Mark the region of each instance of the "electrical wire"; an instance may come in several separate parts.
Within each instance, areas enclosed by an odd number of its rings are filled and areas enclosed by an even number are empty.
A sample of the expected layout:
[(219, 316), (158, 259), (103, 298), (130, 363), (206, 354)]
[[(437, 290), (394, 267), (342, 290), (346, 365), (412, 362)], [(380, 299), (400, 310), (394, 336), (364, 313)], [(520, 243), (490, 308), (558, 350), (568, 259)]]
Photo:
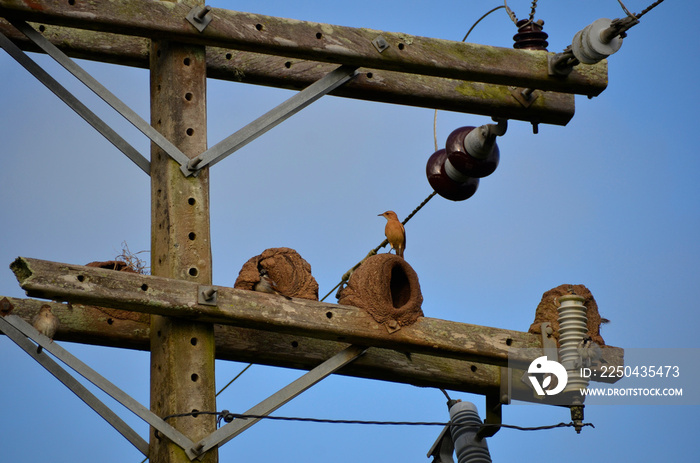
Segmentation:
[(240, 372), (228, 383), (220, 390), (216, 393), (215, 397), (217, 397), (228, 387), (236, 380), (248, 369), (254, 364), (250, 363)]
[[(201, 411), (169, 415), (163, 418), (163, 420), (179, 417), (205, 415), (217, 415), (219, 418), (219, 422), (223, 420), (228, 423), (236, 419), (254, 419), (258, 420), (263, 419), (278, 421), (307, 422), (325, 424), (342, 424), (392, 426), (464, 426), (450, 421), (445, 422), (425, 421), (391, 421), (369, 420), (326, 419), (302, 417), (294, 417), (248, 414), (242, 414), (232, 413), (225, 410), (221, 412)], [(535, 431), (553, 429), (563, 427), (575, 427), (574, 422), (566, 423), (562, 422), (557, 424), (532, 427), (528, 427), (506, 424), (492, 424), (484, 423), (479, 427), (488, 428), (497, 427), (525, 431)], [(584, 423), (578, 426), (589, 426), (595, 428), (592, 423)]]

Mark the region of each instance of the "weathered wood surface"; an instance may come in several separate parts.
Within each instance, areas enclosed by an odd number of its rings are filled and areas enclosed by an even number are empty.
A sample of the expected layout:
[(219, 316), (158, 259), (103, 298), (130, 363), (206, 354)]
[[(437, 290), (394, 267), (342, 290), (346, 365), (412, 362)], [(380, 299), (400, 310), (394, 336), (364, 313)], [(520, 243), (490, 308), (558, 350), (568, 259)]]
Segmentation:
[[(198, 305), (197, 300), (198, 285), (194, 283), (51, 262), (27, 258), (18, 258), (11, 266), (22, 288), (31, 296), (165, 315), (292, 335), (382, 348), (507, 367), (509, 350), (513, 359), (527, 365), (532, 359), (516, 357), (521, 348), (542, 348), (540, 336), (528, 333), (454, 322), (425, 317), (414, 324), (391, 334), (363, 310), (353, 307), (298, 299), (288, 300), (272, 295), (218, 286), (217, 306)], [(622, 365), (623, 349), (608, 346), (604, 351), (608, 364)]]
[[(498, 392), (500, 383), (500, 367), (412, 353), (410, 358), (403, 353), (388, 349), (371, 348), (362, 356), (336, 373), (342, 375), (410, 384), (422, 387), (433, 387), (479, 394), (494, 394)], [(54, 340), (112, 347), (125, 348), (148, 351), (150, 327), (148, 314), (76, 304), (66, 304), (30, 299), (7, 298), (13, 307), (12, 314), (17, 315), (30, 322), (41, 306), (48, 303), (61, 322)], [(215, 325), (216, 359), (251, 363), (305, 370), (312, 369), (350, 344), (223, 325)]]
[[(354, 28), (287, 19), (215, 8), (209, 13), (214, 19), (201, 34), (185, 18), (191, 7), (183, 3), (143, 0), (135, 0), (76, 2), (72, 5), (50, 0), (0, 0), (0, 17), (14, 16), (25, 20), (64, 26), (233, 49), (300, 59), (358, 66), (455, 79), (594, 96), (599, 94), (607, 87), (607, 65), (605, 61), (594, 65), (578, 66), (565, 78), (548, 75), (546, 52), (495, 47), (360, 28)], [(371, 42), (381, 35), (390, 46), (380, 53)]]
[[(159, 147), (151, 144), (151, 274), (186, 281), (191, 284), (212, 284), (212, 257), (210, 239), (209, 172), (205, 167), (197, 176), (183, 177), (179, 165)], [(214, 325), (203, 320), (187, 321), (162, 314), (166, 316), (151, 316), (150, 345), (151, 356), (150, 385), (151, 410), (158, 416), (166, 416), (193, 410), (216, 410), (215, 357)], [(152, 40), (150, 52), (150, 91), (151, 125), (189, 157), (193, 158), (207, 149), (206, 63), (204, 46), (174, 43), (166, 40)], [(182, 448), (168, 439), (159, 438), (151, 429), (149, 459), (151, 463), (189, 463), (190, 459)], [(217, 429), (215, 415), (174, 417), (171, 424), (194, 442), (201, 440)], [(203, 463), (218, 463), (218, 451), (216, 447), (198, 458)], [(204, 0), (190, 1), (203, 7)]]
[[(574, 96), (570, 94), (537, 91), (535, 100), (527, 107), (517, 101), (511, 92), (513, 87), (372, 69), (364, 67), (359, 69), (359, 76), (330, 93), (335, 96), (497, 117), (547, 124), (566, 125), (575, 113)], [(337, 67), (333, 64), (317, 62), (207, 46), (207, 74), (209, 78), (296, 90), (303, 89)], [(70, 57), (144, 68), (149, 67), (149, 40), (145, 38), (55, 26), (31, 25)], [(25, 51), (40, 51), (31, 41), (4, 20), (0, 18), (0, 31)]]

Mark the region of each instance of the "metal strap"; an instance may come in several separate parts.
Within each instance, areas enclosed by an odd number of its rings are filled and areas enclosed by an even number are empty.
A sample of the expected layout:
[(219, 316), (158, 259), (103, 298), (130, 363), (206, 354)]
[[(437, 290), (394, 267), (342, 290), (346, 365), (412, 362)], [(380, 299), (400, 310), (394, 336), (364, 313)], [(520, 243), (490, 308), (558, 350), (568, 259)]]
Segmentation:
[(186, 165), (190, 159), (161, 134), (129, 107), (55, 46), (51, 42), (25, 22), (9, 19), (10, 23), (44, 51), (121, 115), (177, 162), (182, 165)]
[(257, 138), (290, 117), (345, 83), (355, 77), (357, 67), (343, 65), (332, 71), (292, 97), (236, 132), (183, 165), (182, 170), (185, 175), (189, 175), (208, 165), (213, 165)]
[[(46, 356), (36, 353), (36, 346), (19, 336), (18, 332), (38, 343), (45, 350), (49, 352), (79, 374), (113, 398), (139, 417), (185, 450), (191, 460), (199, 455), (192, 452), (193, 442), (184, 435), (99, 374), (53, 341), (41, 334), (29, 324), (17, 316), (12, 315), (0, 318), (0, 328), (16, 343), (31, 355), (96, 411), (146, 455), (148, 451), (148, 446), (139, 436), (136, 444), (130, 437), (135, 432), (119, 419), (107, 406), (103, 404), (61, 367)], [(46, 366), (49, 360), (56, 366), (50, 368)], [(75, 389), (68, 384), (79, 385)], [(83, 393), (87, 391), (89, 395)]]
[(0, 330), (31, 356), (102, 417), (139, 450), (143, 455), (148, 456), (149, 444), (142, 438), (118, 416), (72, 376), (47, 355), (37, 353), (37, 346), (32, 343), (10, 322), (11, 316), (6, 317), (0, 317)]
[(0, 46), (13, 58), (79, 115), (145, 172), (150, 175), (150, 162), (144, 157), (132, 146), (118, 134), (106, 123), (96, 115), (31, 59), (2, 33), (0, 33)]
[[(255, 415), (268, 415), (323, 379), (354, 360), (365, 352), (365, 347), (352, 345), (335, 355), (288, 385), (250, 409), (244, 414)], [(241, 433), (259, 421), (260, 417), (255, 419), (238, 419), (220, 428), (198, 443), (196, 448), (197, 452), (203, 453), (216, 446), (222, 445)]]

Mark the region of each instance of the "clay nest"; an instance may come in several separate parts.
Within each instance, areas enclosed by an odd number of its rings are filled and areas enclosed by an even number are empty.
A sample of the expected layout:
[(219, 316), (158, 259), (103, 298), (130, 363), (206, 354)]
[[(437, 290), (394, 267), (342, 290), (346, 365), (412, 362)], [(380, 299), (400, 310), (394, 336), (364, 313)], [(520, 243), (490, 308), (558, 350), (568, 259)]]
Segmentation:
[(600, 316), (597, 304), (591, 292), (583, 285), (576, 285), (564, 284), (543, 293), (541, 301), (537, 307), (535, 319), (528, 331), (535, 334), (541, 334), (541, 323), (549, 322), (553, 330), (555, 339), (559, 342), (559, 331), (558, 314), (557, 309), (559, 305), (558, 301), (559, 297), (573, 293), (584, 298), (583, 304), (586, 308), (588, 334), (594, 342), (602, 346), (606, 345), (600, 334), (600, 324), (609, 322)]
[(275, 289), (281, 294), (286, 296), (314, 300), (318, 300), (318, 284), (312, 275), (310, 264), (305, 260), (293, 249), (282, 247), (267, 249), (260, 254), (248, 260), (243, 266), (234, 284), (234, 288), (252, 290), (260, 280), (260, 272), (265, 269), (270, 279), (276, 284)]
[(360, 308), (368, 312), (379, 324), (385, 324), (390, 331), (415, 323), (423, 314), (421, 307), (423, 299), (420, 288), (417, 274), (407, 262), (402, 258), (392, 254), (385, 253), (370, 257), (363, 262), (351, 276), (346, 287), (340, 291), (338, 303)]

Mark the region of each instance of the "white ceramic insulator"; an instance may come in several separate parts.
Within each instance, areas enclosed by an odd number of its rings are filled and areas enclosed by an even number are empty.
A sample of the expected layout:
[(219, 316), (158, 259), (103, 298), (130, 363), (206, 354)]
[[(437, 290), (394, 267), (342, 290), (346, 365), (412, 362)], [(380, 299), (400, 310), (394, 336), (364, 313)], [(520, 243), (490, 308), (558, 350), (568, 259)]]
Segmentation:
[(573, 54), (581, 63), (588, 64), (594, 64), (608, 57), (620, 49), (623, 40), (620, 36), (615, 37), (607, 43), (603, 41), (602, 37), (605, 31), (610, 27), (612, 20), (605, 18), (601, 18), (586, 27), (575, 35), (571, 45)]
[(588, 332), (587, 323), (586, 307), (583, 304), (584, 298), (577, 295), (566, 295), (559, 298), (558, 316), (559, 328), (559, 340), (560, 348), (559, 352), (560, 362), (567, 371), (568, 380), (567, 385), (563, 392), (578, 392), (580, 388), (586, 388), (589, 381), (582, 376), (579, 371), (580, 361), (580, 354), (578, 349), (582, 339), (586, 337)]

